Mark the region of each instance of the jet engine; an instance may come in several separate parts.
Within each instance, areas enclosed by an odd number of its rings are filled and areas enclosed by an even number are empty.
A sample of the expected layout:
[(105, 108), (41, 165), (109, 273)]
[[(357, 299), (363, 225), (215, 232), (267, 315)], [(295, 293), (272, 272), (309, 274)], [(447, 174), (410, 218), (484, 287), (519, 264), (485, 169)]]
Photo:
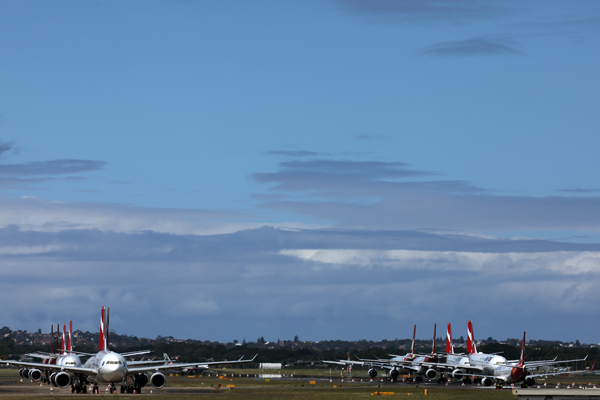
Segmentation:
[(71, 378), (69, 374), (63, 371), (62, 372), (54, 373), (50, 376), (50, 382), (55, 386), (59, 387), (63, 389), (69, 386), (71, 382)]
[(425, 376), (429, 379), (435, 379), (437, 376), (437, 371), (433, 369), (429, 368), (425, 373)]
[(145, 386), (148, 382), (149, 380), (147, 375), (142, 373), (141, 373), (134, 376), (134, 380), (135, 384), (141, 388)]
[(38, 369), (31, 369), (28, 374), (31, 379), (35, 381), (40, 381), (42, 378), (42, 372)]
[(491, 386), (493, 382), (492, 379), (485, 377), (487, 378), (483, 378), (481, 382), (484, 386)]
[(26, 379), (29, 378), (29, 370), (27, 368), (23, 368), (19, 370), (19, 374), (22, 378)]
[(154, 387), (158, 388), (162, 388), (165, 385), (166, 381), (166, 376), (159, 372), (156, 372), (151, 376), (150, 381)]
[(460, 369), (455, 369), (451, 374), (453, 379), (458, 380), (462, 380), (462, 379), (464, 375), (464, 371)]
[(399, 375), (399, 371), (395, 368), (389, 371), (389, 376), (394, 380), (396, 380), (397, 379)]
[(377, 371), (373, 368), (372, 368), (368, 370), (368, 373), (371, 378), (375, 378), (377, 375)]
[(535, 385), (535, 379), (532, 377), (526, 377), (524, 381), (527, 386), (531, 386)]

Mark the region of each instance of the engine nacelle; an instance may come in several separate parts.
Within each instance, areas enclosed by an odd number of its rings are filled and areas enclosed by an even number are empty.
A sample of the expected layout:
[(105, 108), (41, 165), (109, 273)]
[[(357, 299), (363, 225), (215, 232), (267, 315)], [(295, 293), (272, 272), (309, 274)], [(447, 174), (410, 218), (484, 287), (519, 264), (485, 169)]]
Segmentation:
[(535, 385), (535, 379), (532, 377), (526, 377), (524, 381), (527, 386), (531, 386)]
[(437, 371), (433, 369), (429, 369), (425, 372), (425, 376), (429, 379), (435, 379), (437, 376)]
[(69, 386), (71, 382), (71, 378), (69, 374), (63, 371), (62, 372), (54, 373), (51, 375), (50, 380), (53, 385), (63, 389)]
[(136, 385), (140, 387), (140, 388), (145, 386), (148, 382), (149, 380), (147, 375), (142, 373), (141, 373), (134, 376), (134, 381)]
[(389, 375), (392, 379), (396, 380), (400, 374), (398, 370), (394, 368), (395, 369), (393, 369), (389, 371)]
[(19, 374), (22, 378), (27, 379), (28, 379), (29, 375), (29, 370), (27, 368), (23, 368), (19, 370)]
[(43, 375), (41, 371), (38, 369), (31, 369), (28, 374), (30, 379), (34, 380), (35, 381), (39, 381), (41, 380)]
[(377, 375), (377, 371), (373, 368), (372, 368), (368, 370), (368, 373), (371, 378), (375, 378)]
[(484, 386), (491, 386), (493, 382), (492, 379), (485, 377), (487, 378), (483, 378), (481, 382)]
[(460, 369), (457, 369), (453, 370), (451, 375), (453, 379), (458, 380), (462, 380), (462, 379), (464, 376), (464, 371)]
[(159, 372), (156, 372), (151, 376), (150, 381), (154, 387), (159, 388), (165, 387), (164, 386), (166, 382), (166, 376)]

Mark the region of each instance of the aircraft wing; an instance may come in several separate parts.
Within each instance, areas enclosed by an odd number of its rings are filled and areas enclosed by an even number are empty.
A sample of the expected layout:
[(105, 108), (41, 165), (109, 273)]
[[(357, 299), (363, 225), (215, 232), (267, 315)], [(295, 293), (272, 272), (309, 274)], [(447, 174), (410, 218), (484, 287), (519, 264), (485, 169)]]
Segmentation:
[(208, 369), (212, 366), (233, 364), (251, 362), (255, 359), (257, 355), (256, 355), (251, 359), (243, 360), (243, 355), (239, 360), (229, 361), (196, 362), (194, 363), (172, 363), (153, 366), (136, 367), (132, 368), (128, 368), (128, 374), (134, 374), (142, 372), (147, 372), (163, 370), (170, 369), (189, 368)]
[(325, 363), (341, 365), (346, 365), (344, 366), (351, 365), (364, 365), (364, 362), (360, 361), (348, 360), (340, 360), (336, 361), (322, 360), (321, 362)]
[(123, 357), (127, 357), (137, 355), (148, 354), (152, 352), (149, 350), (139, 350), (141, 351), (136, 351), (124, 353), (120, 353)]
[(556, 360), (556, 358), (553, 360), (545, 360), (537, 361), (525, 362), (525, 367), (534, 367), (543, 366), (554, 365), (558, 364), (575, 362), (586, 361), (588, 357), (587, 355), (586, 357), (582, 359), (560, 360)]
[(89, 368), (71, 366), (50, 364), (28, 362), (24, 362), (9, 360), (0, 360), (0, 364), (1, 363), (8, 365), (14, 365), (23, 367), (34, 368), (42, 370), (63, 371), (86, 374), (96, 374), (97, 372), (95, 369)]

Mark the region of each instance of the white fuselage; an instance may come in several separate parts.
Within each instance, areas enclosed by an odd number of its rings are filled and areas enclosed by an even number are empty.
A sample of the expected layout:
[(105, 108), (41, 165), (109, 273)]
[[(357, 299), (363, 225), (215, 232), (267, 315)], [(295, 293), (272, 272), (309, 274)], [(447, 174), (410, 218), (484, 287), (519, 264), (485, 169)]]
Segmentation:
[(446, 363), (454, 365), (458, 368), (462, 366), (468, 366), (470, 365), (469, 361), (469, 357), (465, 355), (460, 355), (448, 354), (446, 357)]
[(67, 366), (81, 367), (82, 366), (81, 361), (78, 355), (74, 354), (66, 354), (58, 357), (56, 361), (56, 365)]
[(108, 351), (101, 351), (86, 361), (84, 368), (91, 368), (95, 373), (88, 376), (88, 381), (99, 383), (109, 383), (124, 382), (127, 374), (127, 362), (121, 354)]
[(485, 354), (473, 354), (469, 355), (470, 366), (480, 367), (483, 371), (483, 374), (493, 376), (497, 379), (507, 383), (516, 383), (521, 381), (525, 378), (526, 374), (523, 368), (508, 363), (504, 357), (497, 355)]

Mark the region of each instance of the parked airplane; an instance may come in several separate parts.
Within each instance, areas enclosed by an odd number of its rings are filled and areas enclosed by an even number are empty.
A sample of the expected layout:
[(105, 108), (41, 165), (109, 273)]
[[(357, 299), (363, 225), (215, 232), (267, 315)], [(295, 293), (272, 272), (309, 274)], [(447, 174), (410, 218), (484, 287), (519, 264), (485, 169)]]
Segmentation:
[[(58, 337), (59, 331), (57, 328), (57, 341), (56, 345), (57, 349), (56, 353), (53, 352), (52, 343), (54, 339), (53, 336), (53, 325), (51, 328), (51, 346), (50, 353), (46, 353), (40, 352), (27, 354), (27, 356), (43, 359), (42, 363), (46, 365), (71, 366), (81, 367), (82, 363), (78, 355), (73, 352), (72, 329), (72, 321), (70, 321), (68, 340), (66, 334), (66, 324), (63, 324), (63, 328), (61, 344), (61, 352), (58, 351)], [(39, 368), (21, 368), (19, 373), (22, 378), (38, 381), (42, 380), (45, 383), (50, 383), (50, 376), (54, 369), (41, 367)]]
[[(8, 365), (17, 365), (25, 368), (38, 370), (42, 367), (53, 371), (50, 377), (50, 383), (61, 388), (65, 388), (71, 385), (71, 392), (86, 393), (88, 384), (93, 392), (98, 393), (98, 384), (109, 384), (110, 393), (116, 393), (115, 384), (121, 383), (121, 393), (140, 393), (142, 388), (149, 382), (156, 388), (162, 388), (166, 382), (166, 376), (159, 371), (163, 370), (194, 367), (209, 367), (215, 365), (233, 364), (254, 361), (241, 359), (234, 361), (222, 361), (199, 363), (180, 363), (149, 366), (129, 367), (125, 357), (130, 355), (143, 354), (148, 352), (117, 353), (109, 350), (108, 310), (105, 321), (105, 308), (102, 306), (98, 353), (90, 357), (83, 366), (57, 365), (2, 360)], [(133, 385), (127, 385), (129, 377), (133, 381)], [(36, 373), (37, 380), (41, 380), (41, 375)], [(148, 378), (147, 373), (153, 374)]]
[[(497, 388), (502, 388), (505, 383), (517, 383), (521, 382), (524, 387), (534, 385), (536, 377), (565, 374), (565, 372), (532, 374), (530, 368), (580, 361), (585, 361), (587, 357), (583, 359), (558, 361), (552, 360), (525, 362), (525, 331), (523, 337), (521, 354), (517, 363), (508, 362), (502, 355), (494, 354), (478, 353), (474, 339), (472, 321), (468, 322), (467, 356), (454, 354), (451, 344), (451, 334), (447, 334), (447, 350), (450, 342), (450, 353), (446, 363), (424, 364), (443, 371), (448, 371), (454, 379), (459, 380), (463, 379), (470, 384), (470, 378), (474, 377), (486, 386), (490, 386), (495, 380)], [(584, 371), (574, 371), (578, 373)]]
[(371, 367), (368, 372), (372, 379), (377, 376), (377, 368), (388, 370), (388, 375), (392, 380), (396, 380), (401, 373), (409, 374), (409, 380), (414, 379), (419, 382), (422, 381), (424, 376), (430, 379), (434, 379), (438, 376), (435, 368), (433, 367), (439, 360), (435, 347), (436, 326), (434, 323), (434, 331), (431, 354), (425, 355), (418, 355), (415, 351), (415, 343), (416, 325), (414, 326), (412, 343), (410, 352), (405, 355), (391, 355), (392, 359), (380, 359), (374, 360), (364, 359), (360, 359), (364, 364)]

